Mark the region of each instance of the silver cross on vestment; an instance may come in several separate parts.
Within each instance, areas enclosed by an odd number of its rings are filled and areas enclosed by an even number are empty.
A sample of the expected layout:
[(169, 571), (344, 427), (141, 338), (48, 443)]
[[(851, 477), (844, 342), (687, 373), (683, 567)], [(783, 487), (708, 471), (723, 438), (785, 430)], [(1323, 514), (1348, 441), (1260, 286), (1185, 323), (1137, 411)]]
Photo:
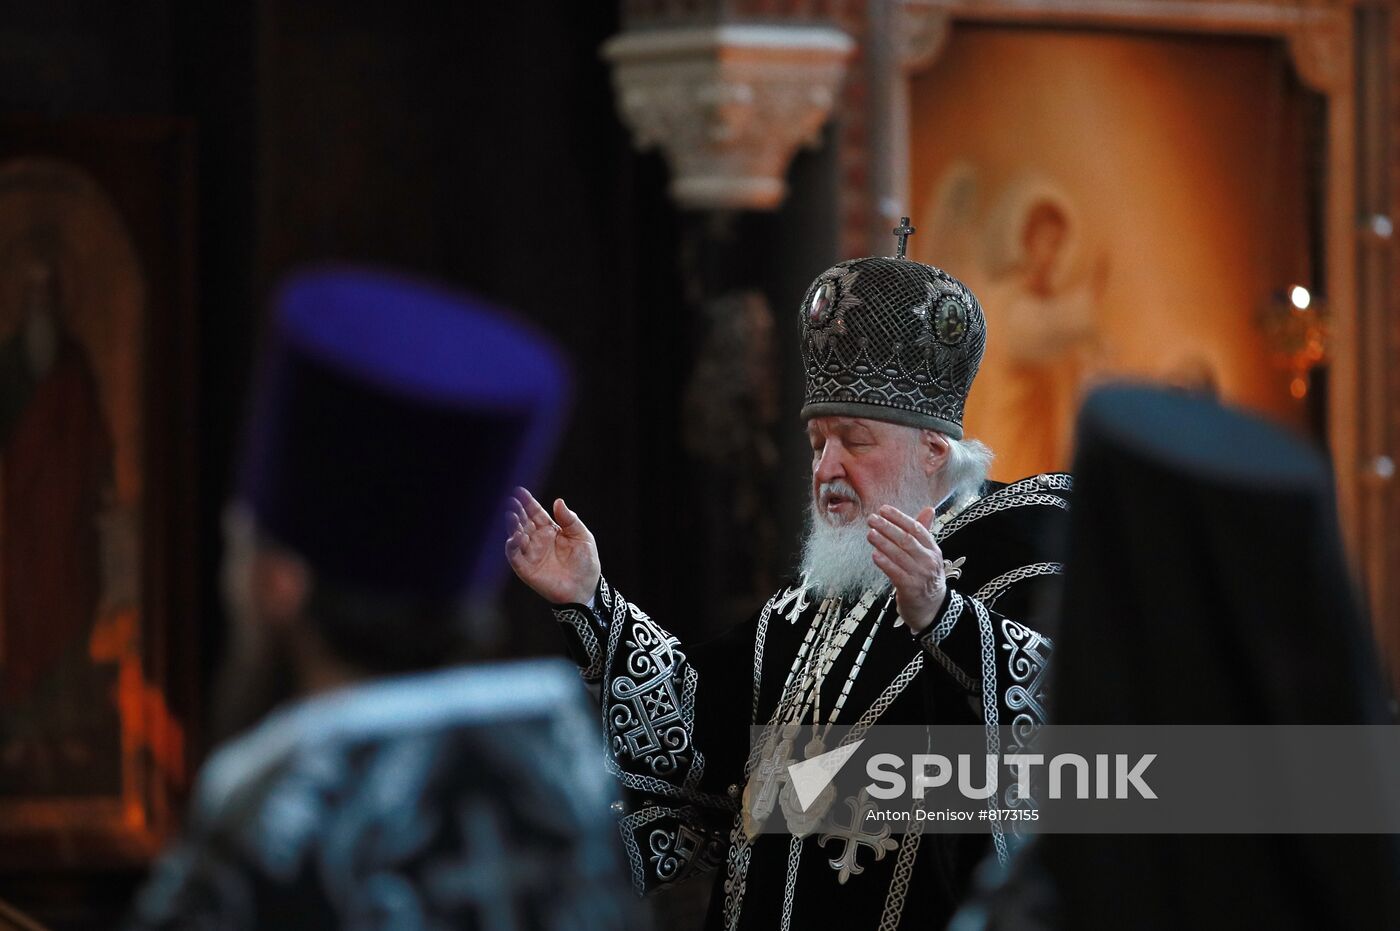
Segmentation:
[(872, 848), (877, 862), (883, 859), (886, 853), (898, 849), (899, 843), (891, 838), (891, 832), (888, 823), (882, 823), (879, 831), (871, 832), (864, 830), (866, 815), (874, 809), (866, 792), (863, 788), (858, 796), (845, 798), (844, 803), (851, 813), (850, 824), (842, 825), (834, 817), (827, 822), (834, 830), (819, 837), (818, 844), (823, 847), (831, 840), (841, 840), (845, 844), (839, 856), (829, 861), (830, 866), (838, 872), (838, 883), (845, 884), (851, 875), (860, 875), (864, 870), (857, 860), (861, 846)]
[(795, 731), (790, 724), (783, 729), (782, 739), (769, 742), (771, 749), (762, 759), (750, 777), (743, 794), (743, 821), (745, 832), (751, 839), (757, 836), (763, 825), (776, 807), (782, 787), (789, 780), (788, 765), (792, 759), (793, 742), (790, 730)]
[(901, 217), (901, 222), (900, 226), (891, 231), (898, 238), (896, 258), (907, 258), (907, 238), (917, 231), (911, 226), (909, 217)]

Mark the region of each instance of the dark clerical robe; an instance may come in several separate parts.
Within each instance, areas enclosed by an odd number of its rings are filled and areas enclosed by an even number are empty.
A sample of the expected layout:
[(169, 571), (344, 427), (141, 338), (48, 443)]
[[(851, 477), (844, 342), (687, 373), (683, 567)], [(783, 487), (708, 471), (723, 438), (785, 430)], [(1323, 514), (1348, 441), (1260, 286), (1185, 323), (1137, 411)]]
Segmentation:
[[(916, 826), (878, 846), (855, 842), (853, 863), (826, 821), (860, 808), (855, 797), (830, 806), (821, 824), (803, 837), (744, 832), (741, 800), (756, 775), (749, 726), (773, 723), (791, 686), (819, 612), (833, 610), (798, 584), (779, 591), (750, 621), (704, 644), (684, 644), (603, 580), (592, 607), (571, 604), (555, 611), (586, 680), (599, 683), (609, 769), (623, 782), (628, 800), (619, 822), (635, 888), (645, 892), (712, 869), (718, 870), (707, 927), (764, 929), (827, 927), (836, 922), (848, 930), (942, 927), (968, 886), (971, 870), (990, 850), (1005, 859), (1012, 839), (999, 829), (988, 835), (927, 833)], [(942, 610), (929, 629), (916, 639), (898, 620), (892, 591), (865, 593), (869, 606), (817, 690), (828, 716), (847, 688), (840, 724), (871, 724), (1009, 726), (1029, 740), (1044, 719), (1044, 677), (1051, 641), (1021, 621), (1053, 594), (1071, 483), (1067, 474), (1045, 474), (1004, 486), (987, 485), (986, 494), (935, 524), (935, 536), (954, 575)], [(859, 643), (867, 645), (858, 674), (851, 680)], [(844, 617), (856, 604), (850, 601), (839, 606)]]
[(608, 813), (607, 778), (587, 762), (586, 748), (597, 745), (589, 699), (566, 663), (533, 661), (409, 676), (314, 697), (275, 714), (248, 735), (221, 749), (201, 773), (187, 837), (163, 857), (138, 901), (133, 928), (303, 929), (569, 928), (585, 930), (634, 928), (638, 902), (629, 894)]

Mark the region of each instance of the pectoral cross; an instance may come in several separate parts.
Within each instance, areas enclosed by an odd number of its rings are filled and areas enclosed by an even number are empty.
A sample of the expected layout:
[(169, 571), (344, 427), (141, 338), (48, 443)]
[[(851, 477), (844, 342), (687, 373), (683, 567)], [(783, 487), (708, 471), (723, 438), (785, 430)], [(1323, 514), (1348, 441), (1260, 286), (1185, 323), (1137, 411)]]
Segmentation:
[(911, 226), (909, 217), (901, 217), (901, 225), (892, 231), (898, 239), (896, 258), (906, 258), (907, 246), (907, 238), (917, 231)]
[(788, 765), (791, 759), (793, 742), (785, 727), (783, 738), (772, 745), (772, 750), (759, 764), (745, 788), (743, 820), (746, 833), (751, 838), (755, 837), (776, 806), (781, 788), (789, 780)]
[(875, 854), (875, 861), (881, 861), (887, 852), (898, 849), (899, 843), (890, 837), (891, 832), (888, 824), (882, 824), (877, 832), (864, 831), (865, 815), (873, 809), (866, 792), (863, 788), (857, 797), (848, 797), (844, 801), (851, 814), (850, 824), (844, 825), (833, 819), (828, 823), (836, 830), (821, 835), (818, 842), (823, 848), (829, 840), (842, 840), (844, 844), (841, 854), (836, 858), (829, 861), (829, 865), (838, 872), (838, 883), (845, 884), (851, 875), (860, 875), (865, 868), (858, 863), (858, 854), (861, 846), (871, 847)]

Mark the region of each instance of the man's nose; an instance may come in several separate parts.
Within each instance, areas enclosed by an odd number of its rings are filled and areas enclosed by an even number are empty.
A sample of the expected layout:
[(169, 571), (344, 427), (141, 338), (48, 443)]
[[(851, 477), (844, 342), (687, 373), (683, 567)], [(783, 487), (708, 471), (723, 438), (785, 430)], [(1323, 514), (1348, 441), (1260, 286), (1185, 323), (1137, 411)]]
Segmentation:
[(844, 477), (844, 456), (839, 443), (828, 442), (823, 447), (814, 467), (814, 476), (820, 484)]

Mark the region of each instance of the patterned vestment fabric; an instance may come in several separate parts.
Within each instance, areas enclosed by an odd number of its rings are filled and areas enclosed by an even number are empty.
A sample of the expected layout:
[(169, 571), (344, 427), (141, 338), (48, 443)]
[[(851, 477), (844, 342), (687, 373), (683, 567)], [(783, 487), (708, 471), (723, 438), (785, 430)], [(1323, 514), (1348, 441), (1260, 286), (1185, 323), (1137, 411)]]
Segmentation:
[(130, 928), (275, 929), (577, 928), (582, 931), (639, 928), (640, 905), (628, 891), (608, 814), (609, 786), (592, 761), (597, 732), (588, 697), (567, 662), (533, 661), (409, 676), (311, 698), (274, 715), (249, 734), (222, 748), (202, 772), (186, 837), (162, 858), (138, 900)]
[[(787, 673), (818, 613), (819, 603), (798, 585), (781, 590), (749, 621), (706, 643), (686, 644), (603, 580), (592, 607), (568, 605), (555, 611), (571, 651), (587, 679), (600, 685), (602, 723), (608, 743), (602, 764), (621, 781), (627, 801), (618, 821), (634, 885), (642, 893), (709, 872), (716, 875), (706, 927), (770, 929), (824, 927), (836, 916), (849, 929), (940, 928), (966, 891), (972, 870), (984, 856), (1006, 857), (1017, 841), (1007, 830), (990, 836), (908, 832), (880, 850), (858, 844), (842, 880), (836, 844), (822, 844), (825, 823), (797, 841), (786, 835), (745, 836), (738, 813), (746, 784), (754, 772), (748, 728), (768, 722), (781, 701)], [(844, 724), (964, 724), (985, 726), (992, 741), (999, 723), (1030, 739), (1044, 718), (1044, 676), (1052, 642), (1029, 622), (1055, 594), (1071, 479), (1053, 473), (994, 488), (945, 523), (937, 535), (946, 560), (963, 560), (941, 615), (920, 639), (896, 621), (892, 594), (880, 593), (853, 636), (871, 644), (845, 707)], [(831, 709), (855, 658), (852, 648), (839, 657), (822, 687), (822, 706)], [(825, 817), (840, 817), (857, 799), (834, 804)]]

